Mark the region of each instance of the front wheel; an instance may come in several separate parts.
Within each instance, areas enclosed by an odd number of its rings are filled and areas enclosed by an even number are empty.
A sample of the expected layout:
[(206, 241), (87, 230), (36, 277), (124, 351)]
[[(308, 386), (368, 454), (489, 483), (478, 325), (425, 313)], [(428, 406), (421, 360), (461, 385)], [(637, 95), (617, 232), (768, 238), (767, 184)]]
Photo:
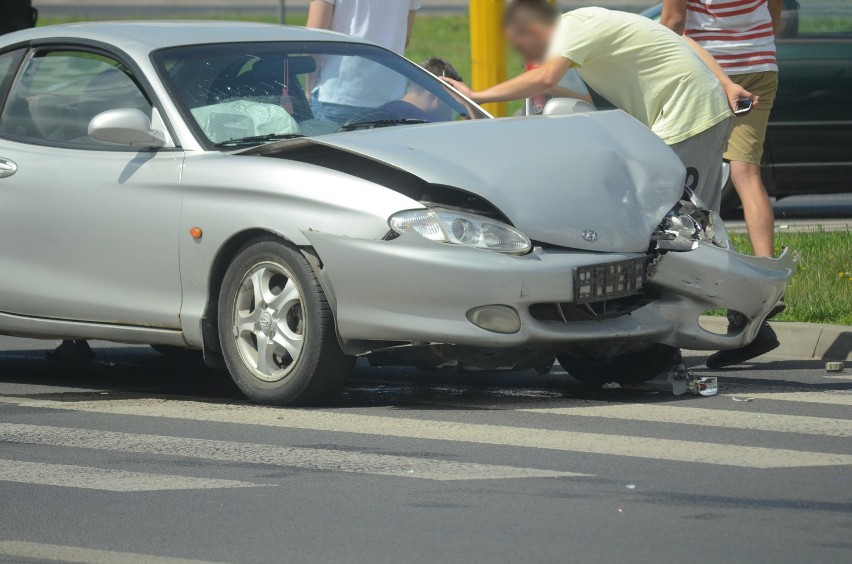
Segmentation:
[(647, 344), (621, 345), (616, 344), (594, 351), (587, 351), (580, 354), (567, 354), (558, 356), (559, 363), (574, 379), (591, 386), (600, 386), (607, 383), (636, 384), (655, 379), (674, 364), (679, 353), (677, 348), (659, 344)]
[(273, 239), (262, 239), (249, 244), (241, 250), (227, 270), (220, 293), (218, 318), (220, 341), (226, 365), (235, 383), (250, 400), (260, 403), (278, 405), (311, 404), (327, 402), (337, 397), (354, 367), (354, 358), (344, 355), (338, 344), (333, 314), (322, 288), (311, 266), (299, 251)]

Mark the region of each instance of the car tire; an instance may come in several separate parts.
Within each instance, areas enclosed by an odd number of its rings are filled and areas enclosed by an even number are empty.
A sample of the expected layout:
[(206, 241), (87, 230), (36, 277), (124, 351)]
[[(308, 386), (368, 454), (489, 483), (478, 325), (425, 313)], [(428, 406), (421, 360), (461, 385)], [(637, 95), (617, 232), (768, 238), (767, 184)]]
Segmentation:
[(720, 215), (724, 217), (730, 217), (732, 213), (740, 207), (741, 203), (737, 192), (730, 178), (722, 190), (720, 210)]
[(298, 250), (276, 239), (269, 238), (252, 241), (237, 254), (225, 274), (219, 297), (218, 325), (221, 348), (228, 369), (235, 383), (252, 402), (274, 405), (312, 405), (330, 402), (338, 396), (354, 367), (355, 358), (344, 355), (339, 345), (332, 309), (312, 267)]
[(202, 360), (203, 356), (202, 351), (177, 346), (167, 345), (150, 345), (152, 349), (161, 355), (169, 359), (182, 361), (197, 360)]
[(606, 383), (615, 382), (623, 384), (636, 384), (655, 379), (673, 365), (679, 352), (677, 348), (659, 344), (645, 344), (638, 347), (632, 346), (623, 352), (612, 355), (604, 354), (575, 354), (558, 356), (559, 363), (573, 378), (585, 384), (598, 387)]

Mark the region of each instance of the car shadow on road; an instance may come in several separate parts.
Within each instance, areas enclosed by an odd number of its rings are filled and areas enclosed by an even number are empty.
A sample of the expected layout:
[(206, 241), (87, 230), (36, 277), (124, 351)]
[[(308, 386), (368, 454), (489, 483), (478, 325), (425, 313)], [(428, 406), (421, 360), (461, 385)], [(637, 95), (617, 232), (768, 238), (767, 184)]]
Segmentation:
[[(374, 368), (364, 361), (360, 361), (348, 386), (331, 407), (350, 408), (389, 406), (398, 409), (510, 409), (518, 407), (553, 406), (566, 403), (577, 406), (599, 402), (648, 403), (700, 400), (691, 396), (673, 396), (669, 385), (661, 379), (639, 385), (595, 389), (578, 384), (556, 364), (548, 375), (538, 375), (535, 371), (499, 372), (464, 372), (456, 370), (427, 370), (411, 368)], [(78, 366), (61, 366), (45, 359), (46, 349), (34, 348), (0, 352), (0, 383), (13, 384), (11, 395), (63, 401), (86, 401), (152, 398), (211, 403), (248, 403), (225, 372), (207, 368), (200, 358), (178, 359), (163, 356), (146, 347), (95, 344), (96, 361)], [(715, 375), (720, 377), (720, 389), (724, 394), (726, 386), (735, 387), (737, 393), (754, 393), (794, 389), (804, 391), (852, 389), (852, 382), (805, 382), (780, 376), (786, 371), (792, 372), (822, 368), (820, 361), (783, 361), (769, 360), (754, 364), (749, 371), (711, 371), (703, 367), (703, 357), (690, 357), (687, 362), (697, 376)]]

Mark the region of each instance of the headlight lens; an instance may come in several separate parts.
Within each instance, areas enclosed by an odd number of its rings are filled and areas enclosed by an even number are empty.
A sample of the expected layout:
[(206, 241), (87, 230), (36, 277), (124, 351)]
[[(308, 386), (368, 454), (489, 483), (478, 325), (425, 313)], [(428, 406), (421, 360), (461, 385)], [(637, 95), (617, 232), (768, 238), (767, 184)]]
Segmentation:
[(389, 225), (394, 232), (400, 234), (413, 230), (429, 240), (455, 244), (490, 250), (510, 254), (526, 254), (531, 248), (531, 242), (528, 237), (510, 225), (477, 215), (436, 208), (402, 211), (389, 217)]

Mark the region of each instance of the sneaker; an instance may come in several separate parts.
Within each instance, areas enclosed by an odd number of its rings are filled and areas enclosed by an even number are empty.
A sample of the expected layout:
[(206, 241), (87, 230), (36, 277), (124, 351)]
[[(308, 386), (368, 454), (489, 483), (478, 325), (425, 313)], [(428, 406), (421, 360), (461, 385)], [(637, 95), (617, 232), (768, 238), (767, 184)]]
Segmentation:
[(746, 346), (736, 349), (720, 351), (710, 356), (705, 363), (707, 367), (713, 369), (731, 366), (739, 364), (763, 355), (779, 347), (780, 343), (775, 332), (768, 323), (764, 322), (754, 341)]

